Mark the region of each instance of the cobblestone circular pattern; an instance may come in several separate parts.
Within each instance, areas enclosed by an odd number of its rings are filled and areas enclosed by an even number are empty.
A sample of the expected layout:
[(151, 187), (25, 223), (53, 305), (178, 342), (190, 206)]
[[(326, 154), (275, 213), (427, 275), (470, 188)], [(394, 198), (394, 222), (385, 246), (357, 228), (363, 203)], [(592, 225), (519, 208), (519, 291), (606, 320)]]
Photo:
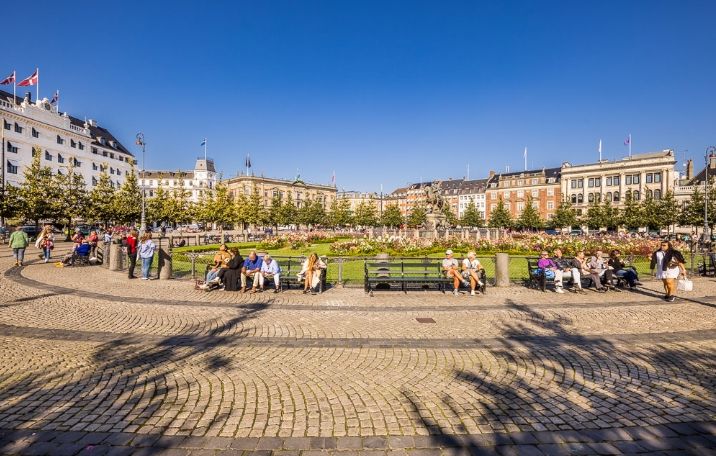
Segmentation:
[[(521, 432), (602, 430), (681, 423), (713, 422), (716, 417), (716, 309), (709, 294), (716, 295), (714, 283), (698, 282), (705, 291), (697, 298), (667, 304), (657, 300), (655, 292), (613, 294), (584, 300), (530, 291), (460, 300), (434, 293), (390, 294), (368, 298), (354, 291), (333, 290), (316, 298), (289, 292), (272, 299), (262, 296), (197, 295), (188, 283), (131, 282), (101, 268), (61, 269), (39, 263), (15, 270), (6, 254), (0, 257), (0, 347), (0, 429), (150, 435), (243, 438), (512, 435)], [(436, 324), (418, 324), (417, 317), (432, 317)]]

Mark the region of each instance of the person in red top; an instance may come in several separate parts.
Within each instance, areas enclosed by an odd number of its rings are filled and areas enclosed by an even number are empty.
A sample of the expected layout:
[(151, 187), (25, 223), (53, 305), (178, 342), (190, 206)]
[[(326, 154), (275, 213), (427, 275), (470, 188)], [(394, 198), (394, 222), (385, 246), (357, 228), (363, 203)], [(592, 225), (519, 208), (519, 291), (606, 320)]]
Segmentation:
[(96, 251), (98, 243), (98, 236), (97, 232), (93, 230), (94, 231), (91, 231), (87, 239), (87, 240), (91, 247), (91, 257), (96, 257)]
[(136, 264), (137, 252), (138, 234), (136, 230), (132, 229), (126, 238), (126, 243), (128, 258), (129, 259), (128, 276), (129, 279), (135, 279), (134, 271)]

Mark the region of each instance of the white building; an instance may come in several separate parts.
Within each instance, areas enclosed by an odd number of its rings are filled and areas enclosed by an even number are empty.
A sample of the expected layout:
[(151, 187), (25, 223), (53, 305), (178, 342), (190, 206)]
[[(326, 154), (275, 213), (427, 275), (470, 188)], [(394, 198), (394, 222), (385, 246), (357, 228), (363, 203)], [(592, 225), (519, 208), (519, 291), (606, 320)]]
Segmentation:
[(30, 93), (24, 99), (14, 98), (11, 93), (0, 91), (0, 110), (2, 138), (3, 178), (5, 183), (17, 186), (24, 181), (24, 171), (32, 162), (35, 151), (39, 151), (42, 166), (48, 166), (56, 173), (66, 173), (73, 163), (76, 171), (82, 174), (89, 189), (98, 183), (102, 169), (106, 169), (114, 186), (119, 186), (132, 171), (132, 165), (136, 164), (135, 158), (109, 131), (99, 126), (96, 121), (90, 119), (85, 121), (60, 112), (46, 99), (32, 103)]
[(153, 197), (161, 185), (162, 189), (171, 193), (176, 189), (183, 189), (188, 197), (189, 201), (196, 202), (200, 201), (204, 193), (208, 191), (213, 193), (217, 183), (217, 175), (213, 159), (197, 158), (193, 171), (153, 171), (139, 172), (139, 185), (147, 190), (147, 197)]
[(464, 181), (459, 191), (458, 208), (458, 218), (462, 219), (466, 210), (469, 206), (471, 202), (473, 202), (482, 219), (485, 220), (486, 208), (486, 195), (485, 190), (487, 182), (487, 179), (479, 179), (481, 180)]

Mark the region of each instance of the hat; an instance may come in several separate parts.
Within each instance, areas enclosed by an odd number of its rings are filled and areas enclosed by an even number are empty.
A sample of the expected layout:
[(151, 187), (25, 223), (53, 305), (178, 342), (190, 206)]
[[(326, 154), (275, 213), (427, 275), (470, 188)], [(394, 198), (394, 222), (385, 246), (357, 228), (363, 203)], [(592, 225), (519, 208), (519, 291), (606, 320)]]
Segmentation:
[(453, 253), (453, 251), (449, 249), (444, 253), (447, 255), (452, 255)]

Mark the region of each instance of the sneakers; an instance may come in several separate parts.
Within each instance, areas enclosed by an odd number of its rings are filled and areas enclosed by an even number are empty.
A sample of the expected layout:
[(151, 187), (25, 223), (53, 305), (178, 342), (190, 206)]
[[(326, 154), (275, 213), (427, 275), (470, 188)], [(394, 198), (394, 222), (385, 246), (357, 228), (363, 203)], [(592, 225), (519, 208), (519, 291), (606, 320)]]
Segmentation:
[(469, 281), (466, 280), (462, 280), (462, 285), (468, 287), (469, 285)]
[(556, 293), (564, 293), (564, 291), (562, 287), (556, 287), (555, 290)]
[(478, 279), (477, 284), (479, 287), (483, 286), (483, 282), (482, 282), (479, 280)]
[(458, 289), (454, 289), (453, 292), (454, 295), (457, 296), (459, 295), (459, 291)]
[(279, 289), (277, 288), (275, 288), (273, 292), (274, 293), (279, 293)]
[(44, 260), (44, 263), (48, 263), (49, 261), (48, 257), (47, 259), (46, 257)]
[(471, 290), (470, 294), (471, 296), (475, 296), (476, 295), (475, 290)]
[(674, 302), (675, 300), (675, 296), (667, 295), (663, 298), (668, 302)]

